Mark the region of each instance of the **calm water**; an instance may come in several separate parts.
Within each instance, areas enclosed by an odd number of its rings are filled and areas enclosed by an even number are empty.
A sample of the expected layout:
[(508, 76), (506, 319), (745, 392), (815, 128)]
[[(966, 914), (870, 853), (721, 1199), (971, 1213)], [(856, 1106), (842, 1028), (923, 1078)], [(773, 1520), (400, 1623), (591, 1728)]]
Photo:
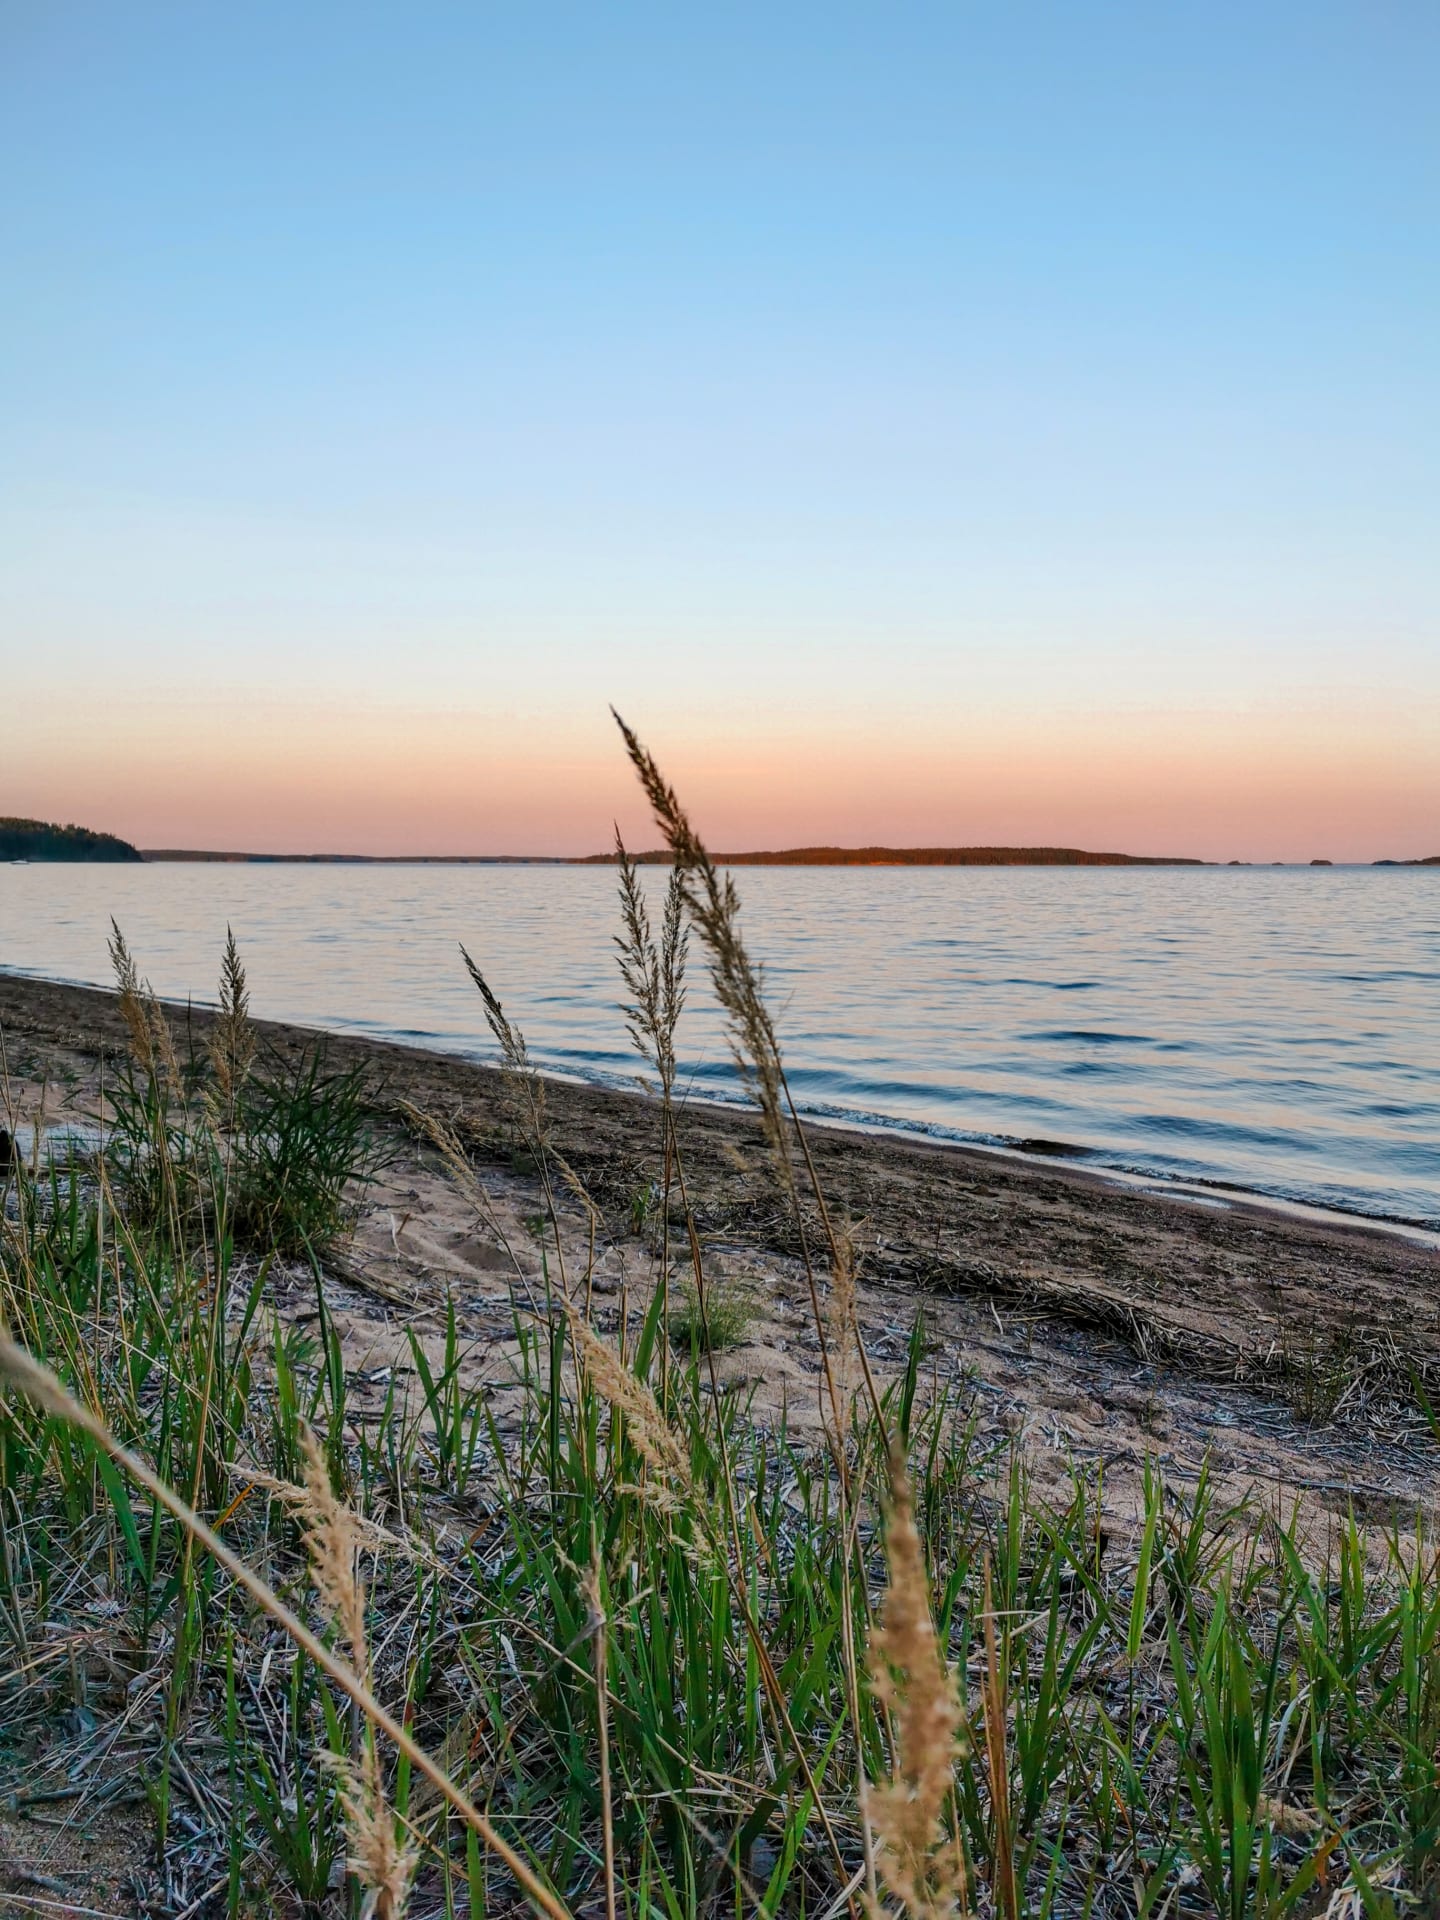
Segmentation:
[[(764, 961), (797, 1096), (808, 1110), (967, 1139), (1059, 1141), (1145, 1175), (1226, 1182), (1289, 1198), (1440, 1225), (1440, 870), (1145, 869), (741, 870), (747, 937)], [(545, 1065), (602, 1082), (630, 1075), (613, 958), (614, 873), (606, 868), (0, 866), (0, 967), (83, 982), (107, 982), (106, 933), (113, 912), (158, 993), (209, 999), (227, 922), (243, 945), (256, 1013), (488, 1058), (493, 1050), (456, 949), (464, 940)], [(697, 957), (684, 1051), (691, 1088), (706, 1097), (734, 1097), (735, 1081)]]

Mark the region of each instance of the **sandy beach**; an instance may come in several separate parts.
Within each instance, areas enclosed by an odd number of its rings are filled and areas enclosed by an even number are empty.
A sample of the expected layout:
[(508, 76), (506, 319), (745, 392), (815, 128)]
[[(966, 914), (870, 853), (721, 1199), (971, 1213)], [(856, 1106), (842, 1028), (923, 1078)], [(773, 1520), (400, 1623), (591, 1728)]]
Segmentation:
[[(981, 1428), (1003, 1439), (1022, 1432), (1040, 1478), (1063, 1475), (1068, 1458), (1103, 1461), (1119, 1508), (1148, 1456), (1178, 1485), (1196, 1479), (1203, 1462), (1234, 1499), (1294, 1496), (1315, 1512), (1405, 1517), (1434, 1501), (1436, 1460), (1413, 1384), (1440, 1385), (1440, 1252), (1423, 1240), (1362, 1222), (1292, 1215), (1239, 1196), (1171, 1197), (1071, 1166), (815, 1125), (806, 1131), (829, 1205), (853, 1224), (860, 1253), (860, 1324), (881, 1382), (900, 1366), (915, 1314), (926, 1315), (930, 1392), (948, 1387), (971, 1400)], [(500, 1073), (453, 1057), (338, 1036), (327, 1042), (336, 1065), (366, 1064), (395, 1158), (366, 1200), (355, 1239), (329, 1266), (359, 1404), (400, 1364), (406, 1324), (439, 1330), (434, 1315), (452, 1293), (482, 1374), (490, 1378), (511, 1330), (512, 1248), (538, 1287), (541, 1264), (529, 1224), (541, 1208), (537, 1175), (515, 1148)], [(754, 1309), (747, 1339), (719, 1360), (725, 1386), (752, 1395), (756, 1419), (816, 1422), (819, 1367), (794, 1224), (778, 1193), (758, 1124), (744, 1111), (692, 1104), (681, 1121), (686, 1175), (711, 1265)], [(660, 1173), (658, 1108), (645, 1097), (549, 1079), (545, 1091), (554, 1147), (599, 1209), (561, 1193), (577, 1271), (594, 1230), (596, 1321), (612, 1329), (642, 1306), (657, 1278), (661, 1229), (649, 1201)], [(116, 1000), (104, 992), (0, 975), (0, 1028), (13, 1118), (63, 1127), (101, 1114), (103, 1080), (126, 1043)], [(501, 1230), (482, 1223), (436, 1157), (398, 1117), (401, 1101), (446, 1119), (464, 1141)], [(313, 1281), (300, 1270), (272, 1282), (282, 1314), (313, 1314)], [(171, 1009), (182, 1044), (203, 1043), (209, 1018), (202, 1010)], [(284, 1051), (311, 1038), (298, 1028), (259, 1023), (265, 1044)]]

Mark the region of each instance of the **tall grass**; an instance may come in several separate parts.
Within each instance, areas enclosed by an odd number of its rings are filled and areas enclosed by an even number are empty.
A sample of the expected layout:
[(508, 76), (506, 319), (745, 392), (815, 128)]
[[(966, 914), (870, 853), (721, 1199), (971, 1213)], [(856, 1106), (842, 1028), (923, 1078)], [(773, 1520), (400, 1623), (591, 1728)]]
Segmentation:
[(290, 1057), (276, 1046), (261, 1049), (248, 1016), (248, 984), (233, 934), (228, 934), (221, 964), (219, 1006), (208, 1048), (182, 1053), (159, 1001), (143, 982), (118, 925), (110, 943), (117, 988), (131, 1038), (130, 1054), (109, 1087), (108, 1165), (132, 1222), (161, 1222), (177, 1243), (227, 1233), (243, 1246), (288, 1255), (328, 1251), (353, 1225), (356, 1200), (378, 1172), (383, 1158), (371, 1119), (376, 1091), (364, 1066), (332, 1070), (323, 1038), (299, 1046)]
[[(324, 1237), (262, 1212), (238, 1239), (236, 1119), (258, 1072), (232, 945), (215, 1054), (192, 1070), (123, 954), (133, 1054), (125, 1154), (3, 1172), (0, 1362), (12, 1389), (0, 1408), (0, 1711), (12, 1780), (113, 1793), (139, 1779), (157, 1831), (146, 1887), (155, 1912), (482, 1915), (525, 1901), (551, 1914), (1019, 1915), (1399, 1913), (1440, 1886), (1440, 1582), (1427, 1526), (1365, 1534), (1353, 1519), (1316, 1540), (1293, 1515), (1218, 1509), (1207, 1479), (1185, 1496), (1150, 1472), (1137, 1525), (1106, 1510), (1099, 1474), (1074, 1463), (1062, 1497), (1041, 1497), (1019, 1442), (987, 1440), (963, 1406), (925, 1385), (919, 1320), (898, 1375), (877, 1379), (858, 1334), (854, 1248), (817, 1187), (736, 899), (639, 741), (626, 740), (676, 860), (657, 941), (634, 870), (621, 860), (621, 963), (635, 1040), (654, 1083), (664, 1183), (653, 1278), (604, 1329), (591, 1316), (594, 1263), (607, 1226), (554, 1149), (526, 1043), (472, 961), (546, 1214), (541, 1295), (516, 1280), (505, 1425), (465, 1367), (458, 1310), (446, 1306), (440, 1357), (412, 1338), (413, 1385), (394, 1374), (377, 1418), (355, 1410), (326, 1294)], [(684, 915), (695, 931), (766, 1122), (774, 1178), (802, 1237), (815, 1322), (822, 1442), (762, 1424), (716, 1374), (713, 1316), (723, 1299), (689, 1204), (673, 1060), (684, 989)], [(305, 1330), (280, 1321), (267, 1282), (298, 1247), (312, 1272), (317, 1314)], [(438, 1119), (426, 1133), (483, 1218), (489, 1190)], [(272, 1184), (288, 1187), (303, 1137), (271, 1119)], [(341, 1232), (354, 1183), (330, 1180), (320, 1216)], [(695, 1339), (670, 1339), (671, 1284), (695, 1315)], [(363, 1176), (369, 1162), (351, 1146), (334, 1165)]]

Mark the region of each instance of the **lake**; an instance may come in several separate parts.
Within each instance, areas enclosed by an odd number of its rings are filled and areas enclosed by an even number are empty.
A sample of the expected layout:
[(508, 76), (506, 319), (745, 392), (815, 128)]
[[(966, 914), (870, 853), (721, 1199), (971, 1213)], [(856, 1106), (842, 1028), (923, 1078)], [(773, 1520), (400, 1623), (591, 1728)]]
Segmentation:
[[(993, 868), (737, 869), (747, 940), (762, 962), (797, 1101), (811, 1114), (988, 1144), (1048, 1143), (1155, 1180), (1202, 1182), (1432, 1226), (1440, 1225), (1440, 868)], [(618, 927), (613, 868), (556, 866), (44, 865), (0, 866), (0, 967), (73, 982), (108, 984), (108, 921), (119, 920), (143, 973), (161, 996), (212, 1000), (226, 924), (233, 926), (247, 963), (255, 1014), (490, 1059), (495, 1052), (457, 948), (464, 941), (545, 1068), (614, 1085), (638, 1071), (627, 1051), (612, 937)], [(733, 1100), (739, 1088), (697, 951), (681, 1046), (691, 1096)], [(657, 905), (663, 871), (645, 876)]]

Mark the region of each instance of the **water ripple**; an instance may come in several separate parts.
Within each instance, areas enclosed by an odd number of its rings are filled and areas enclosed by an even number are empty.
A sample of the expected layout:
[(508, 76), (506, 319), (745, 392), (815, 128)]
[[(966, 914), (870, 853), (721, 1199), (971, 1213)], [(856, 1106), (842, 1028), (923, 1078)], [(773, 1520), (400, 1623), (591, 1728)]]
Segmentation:
[[(1440, 931), (1431, 869), (1325, 869), (754, 869), (738, 873), (748, 937), (764, 965), (798, 1101), (817, 1115), (948, 1138), (1075, 1153), (1149, 1177), (1202, 1181), (1440, 1225)], [(609, 1085), (633, 1084), (613, 955), (614, 873), (597, 867), (72, 867), (0, 867), (0, 965), (42, 975), (103, 983), (112, 912), (158, 992), (201, 999), (211, 990), (227, 922), (246, 952), (256, 1012), (491, 1059), (494, 1048), (455, 948), (464, 939), (544, 1066)], [(695, 1098), (743, 1097), (697, 953), (682, 1043), (684, 1082)]]

